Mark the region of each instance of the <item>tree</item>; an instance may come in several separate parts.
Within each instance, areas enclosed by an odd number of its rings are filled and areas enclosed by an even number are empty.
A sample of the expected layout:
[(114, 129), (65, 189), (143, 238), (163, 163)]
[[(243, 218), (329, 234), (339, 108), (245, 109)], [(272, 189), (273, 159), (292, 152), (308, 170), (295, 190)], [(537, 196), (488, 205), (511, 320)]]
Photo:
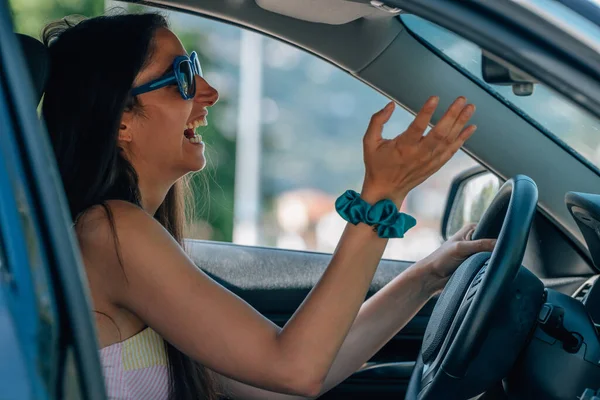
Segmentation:
[(55, 0), (9, 0), (14, 27), (16, 32), (24, 34), (40, 39), (40, 35), (41, 31), (46, 24), (52, 21), (57, 20), (66, 16), (76, 14), (88, 16), (99, 15), (103, 13), (105, 5), (104, 0), (69, 0), (65, 1)]

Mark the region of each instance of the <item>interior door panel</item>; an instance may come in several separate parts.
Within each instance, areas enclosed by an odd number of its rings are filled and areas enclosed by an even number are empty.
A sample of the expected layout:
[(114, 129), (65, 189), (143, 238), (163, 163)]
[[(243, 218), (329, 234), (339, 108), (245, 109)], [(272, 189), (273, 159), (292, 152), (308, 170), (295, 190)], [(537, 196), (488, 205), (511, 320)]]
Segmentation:
[[(251, 247), (219, 242), (187, 240), (186, 247), (194, 262), (211, 277), (243, 299), (280, 327), (284, 325), (318, 281), (331, 259), (331, 254), (260, 247)], [(343, 383), (321, 398), (326, 399), (403, 399), (423, 335), (436, 300), (435, 297), (425, 305), (412, 320), (361, 369)], [(367, 295), (367, 299), (413, 263), (404, 261), (382, 260), (377, 270)], [(543, 278), (544, 285), (570, 294), (588, 278), (583, 276), (560, 278)], [(539, 254), (535, 254), (535, 242), (539, 242), (538, 229), (534, 229), (527, 252), (534, 252), (525, 257), (533, 271), (540, 275), (544, 274)], [(553, 238), (552, 242), (566, 251), (567, 243)], [(571, 248), (570, 262), (581, 262)], [(538, 219), (536, 224), (549, 228), (544, 222)], [(549, 239), (546, 233), (545, 242)]]
[[(285, 324), (323, 274), (331, 258), (330, 254), (261, 247), (249, 247), (227, 243), (193, 240), (186, 240), (186, 247), (194, 262), (211, 277), (250, 304), (269, 319), (281, 326)], [(382, 260), (368, 291), (367, 298), (373, 295), (386, 284), (409, 267), (413, 263), (402, 261)], [(435, 299), (425, 305), (410, 323), (399, 333), (395, 339), (411, 342), (420, 341), (435, 302)], [(392, 357), (387, 357), (383, 354), (377, 356), (386, 361), (396, 361), (415, 360), (410, 356), (417, 355), (413, 350), (406, 354), (407, 358), (397, 353)]]

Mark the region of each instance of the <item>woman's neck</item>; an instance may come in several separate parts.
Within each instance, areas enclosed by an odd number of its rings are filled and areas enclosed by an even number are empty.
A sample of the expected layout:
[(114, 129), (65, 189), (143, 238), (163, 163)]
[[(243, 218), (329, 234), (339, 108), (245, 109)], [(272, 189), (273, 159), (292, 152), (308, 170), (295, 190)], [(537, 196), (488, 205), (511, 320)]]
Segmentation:
[(154, 215), (165, 199), (166, 196), (173, 183), (157, 184), (157, 182), (149, 182), (140, 176), (138, 179), (138, 183), (141, 199), (141, 205), (144, 210), (151, 215)]

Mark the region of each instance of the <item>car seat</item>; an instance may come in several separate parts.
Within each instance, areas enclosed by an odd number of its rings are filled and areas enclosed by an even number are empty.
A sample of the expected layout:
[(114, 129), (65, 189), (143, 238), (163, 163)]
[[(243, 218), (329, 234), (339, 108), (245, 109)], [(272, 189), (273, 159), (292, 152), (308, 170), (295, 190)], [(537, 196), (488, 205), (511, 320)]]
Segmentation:
[(28, 66), (29, 74), (31, 78), (36, 98), (36, 105), (41, 100), (44, 90), (45, 84), (49, 74), (49, 57), (48, 50), (45, 45), (35, 38), (21, 34), (17, 34), (18, 39)]

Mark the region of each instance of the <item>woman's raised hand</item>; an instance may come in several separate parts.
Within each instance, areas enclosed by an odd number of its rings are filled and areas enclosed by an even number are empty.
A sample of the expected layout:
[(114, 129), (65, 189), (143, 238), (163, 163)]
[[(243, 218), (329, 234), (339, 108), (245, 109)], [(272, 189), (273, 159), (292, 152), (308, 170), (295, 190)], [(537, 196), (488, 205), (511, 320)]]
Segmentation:
[(410, 190), (417, 186), (438, 170), (455, 154), (462, 145), (476, 130), (476, 125), (465, 126), (475, 111), (475, 106), (467, 103), (464, 97), (458, 97), (433, 129), (424, 136), (425, 131), (438, 104), (439, 98), (434, 96), (429, 98), (406, 131), (391, 139), (382, 138), (383, 125), (390, 119), (394, 109), (394, 103), (390, 102), (387, 106), (373, 115), (363, 140), (364, 159), (366, 171), (361, 196), (367, 202), (374, 203), (382, 199), (391, 199), (399, 208)]

